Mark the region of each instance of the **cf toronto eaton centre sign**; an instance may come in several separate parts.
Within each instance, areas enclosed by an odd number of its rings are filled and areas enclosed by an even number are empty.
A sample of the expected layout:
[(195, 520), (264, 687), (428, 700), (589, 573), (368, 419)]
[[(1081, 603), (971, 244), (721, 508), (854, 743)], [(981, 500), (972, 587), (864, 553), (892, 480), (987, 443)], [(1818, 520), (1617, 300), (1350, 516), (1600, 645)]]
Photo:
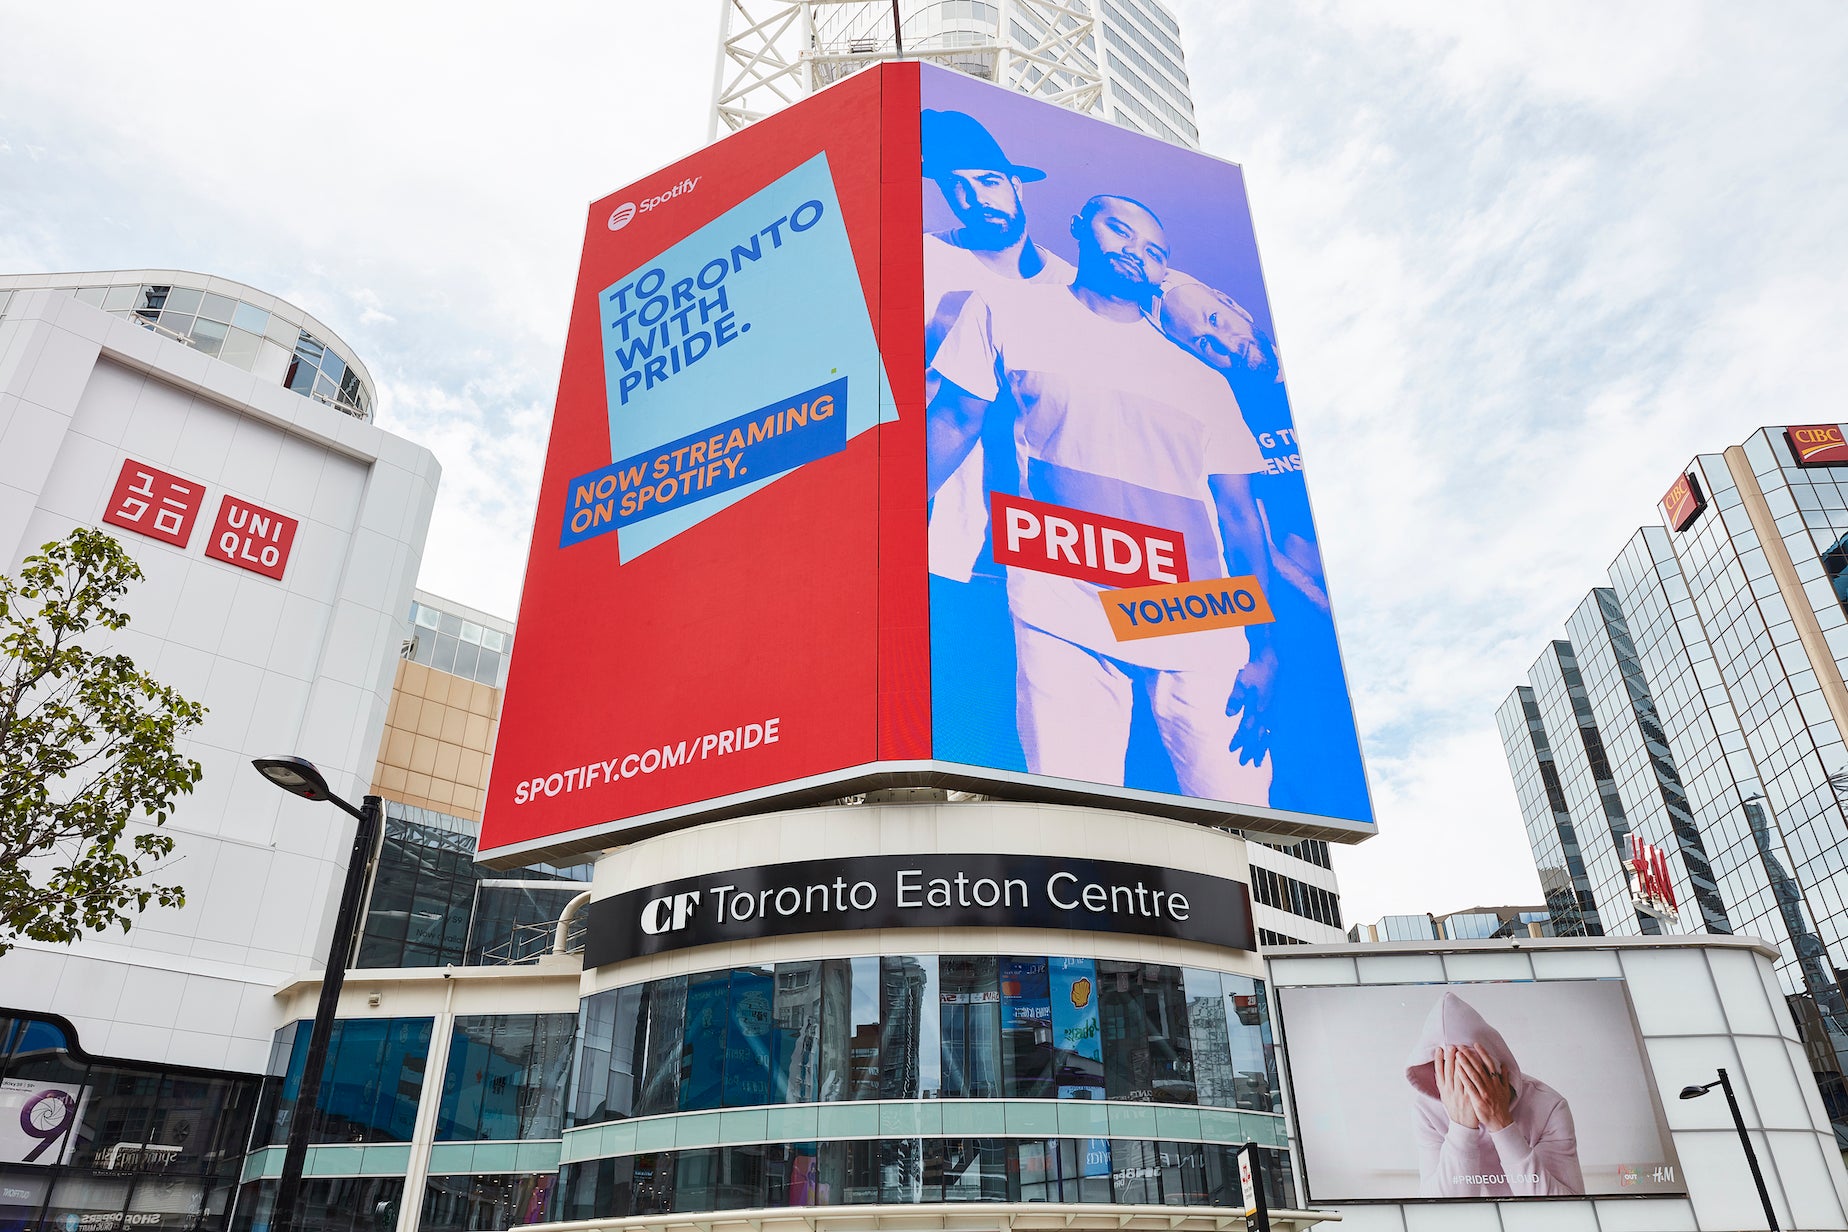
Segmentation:
[(1031, 855), (971, 854), (918, 854), (801, 861), (706, 875), (658, 884), (592, 902), (589, 911), (585, 962), (592, 968), (654, 953), (707, 944), (812, 932), (910, 927), (991, 927), (1048, 928), (1153, 935), (1248, 950), (1256, 948), (1246, 884), (1190, 871), (1127, 863)]

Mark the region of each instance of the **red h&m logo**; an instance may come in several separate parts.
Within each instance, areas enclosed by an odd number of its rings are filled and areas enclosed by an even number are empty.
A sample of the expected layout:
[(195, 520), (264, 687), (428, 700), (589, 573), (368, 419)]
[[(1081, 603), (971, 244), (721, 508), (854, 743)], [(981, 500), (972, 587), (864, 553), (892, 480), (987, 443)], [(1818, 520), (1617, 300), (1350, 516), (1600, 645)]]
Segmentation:
[(181, 478), (130, 459), (125, 461), (103, 516), (104, 523), (126, 528), (181, 548), (186, 548), (196, 518), (203, 503), (204, 485)]
[(283, 577), (298, 524), (296, 520), (227, 495), (222, 498), (216, 522), (206, 549), (206, 556), (279, 580)]
[(1664, 515), (1671, 528), (1678, 532), (1685, 530), (1705, 508), (1706, 502), (1698, 481), (1692, 472), (1681, 475), (1664, 497), (1661, 504)]
[(1667, 857), (1663, 849), (1647, 842), (1633, 832), (1629, 835), (1630, 845), (1629, 869), (1633, 896), (1638, 906), (1652, 913), (1672, 918), (1678, 909)]
[(1143, 585), (1168, 584), (1190, 581), (1183, 533), (996, 492), (990, 494), (994, 559), (997, 563), (1082, 580), (1113, 589)]
[(1841, 425), (1816, 425), (1793, 426), (1785, 428), (1785, 436), (1796, 462), (1801, 466), (1827, 466), (1848, 464), (1848, 443)]

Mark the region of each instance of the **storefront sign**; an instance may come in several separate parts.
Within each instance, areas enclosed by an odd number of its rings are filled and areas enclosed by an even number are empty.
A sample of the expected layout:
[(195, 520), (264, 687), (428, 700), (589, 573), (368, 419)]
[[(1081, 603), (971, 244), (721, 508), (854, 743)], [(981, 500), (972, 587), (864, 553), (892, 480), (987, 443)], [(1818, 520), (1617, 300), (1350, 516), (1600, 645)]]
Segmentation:
[(695, 946), (798, 933), (914, 927), (1050, 928), (1155, 935), (1252, 951), (1256, 948), (1246, 884), (1194, 872), (1144, 865), (1059, 857), (986, 854), (922, 854), (804, 861), (730, 871), (655, 885), (592, 902), (589, 908), (586, 965), (597, 967), (644, 955)]
[(1785, 438), (1799, 467), (1848, 465), (1848, 438), (1844, 437), (1843, 427), (1838, 424), (1793, 426), (1785, 428)]
[(1686, 530), (1706, 507), (1706, 501), (1698, 481), (1691, 471), (1681, 475), (1662, 500), (1661, 508), (1668, 525), (1677, 532)]

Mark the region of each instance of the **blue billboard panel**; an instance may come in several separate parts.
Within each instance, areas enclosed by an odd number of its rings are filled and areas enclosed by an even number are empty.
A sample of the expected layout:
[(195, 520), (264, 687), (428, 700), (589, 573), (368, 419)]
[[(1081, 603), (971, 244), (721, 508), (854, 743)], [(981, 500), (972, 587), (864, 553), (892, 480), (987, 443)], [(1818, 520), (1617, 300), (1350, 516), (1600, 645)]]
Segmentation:
[(1364, 834), (1374, 821), (1315, 528), (1239, 168), (951, 72), (924, 71), (921, 98), (933, 751), (937, 760), (1022, 776), (1228, 805), (1227, 811), (1305, 828), (1328, 822)]

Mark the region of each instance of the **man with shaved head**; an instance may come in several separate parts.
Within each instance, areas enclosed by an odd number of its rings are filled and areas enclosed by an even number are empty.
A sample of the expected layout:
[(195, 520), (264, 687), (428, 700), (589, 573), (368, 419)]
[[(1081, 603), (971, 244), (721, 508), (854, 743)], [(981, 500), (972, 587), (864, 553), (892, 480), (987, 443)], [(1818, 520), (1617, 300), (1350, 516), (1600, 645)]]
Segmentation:
[[(1260, 590), (1269, 590), (1269, 558), (1248, 482), (1264, 461), (1226, 383), (1211, 367), (1176, 348), (1151, 322), (1155, 298), (1169, 270), (1168, 240), (1161, 219), (1145, 203), (1120, 195), (1098, 195), (1086, 202), (1070, 224), (1079, 259), (1070, 287), (1028, 283), (971, 295), (931, 360), (936, 389), (927, 411), (927, 459), (932, 493), (958, 469), (996, 407), (1011, 415), (1020, 496), (1084, 515), (1158, 528), (1183, 542), (1185, 579), (1251, 576)], [(1007, 593), (1016, 651), (1016, 720), (1030, 773), (1124, 785), (1132, 713), (1138, 694), (1147, 700), (1182, 793), (1211, 799), (1267, 804), (1271, 767), (1266, 756), (1268, 684), (1277, 666), (1266, 625), (1195, 630), (1118, 641), (1096, 582), (1014, 563), (1007, 567)]]
[(1278, 585), (1270, 596), (1274, 613), (1273, 644), (1285, 667), (1277, 680), (1270, 712), (1274, 761), (1271, 802), (1277, 808), (1342, 815), (1357, 800), (1365, 800), (1366, 787), (1357, 762), (1322, 755), (1329, 747), (1348, 747), (1357, 742), (1350, 707), (1327, 704), (1345, 695), (1346, 687), (1290, 408), (1275, 345), (1246, 309), (1221, 291), (1182, 273), (1170, 272), (1159, 300), (1158, 321), (1169, 339), (1223, 375), (1263, 453), (1265, 470), (1250, 481), (1264, 524), (1265, 544)]

